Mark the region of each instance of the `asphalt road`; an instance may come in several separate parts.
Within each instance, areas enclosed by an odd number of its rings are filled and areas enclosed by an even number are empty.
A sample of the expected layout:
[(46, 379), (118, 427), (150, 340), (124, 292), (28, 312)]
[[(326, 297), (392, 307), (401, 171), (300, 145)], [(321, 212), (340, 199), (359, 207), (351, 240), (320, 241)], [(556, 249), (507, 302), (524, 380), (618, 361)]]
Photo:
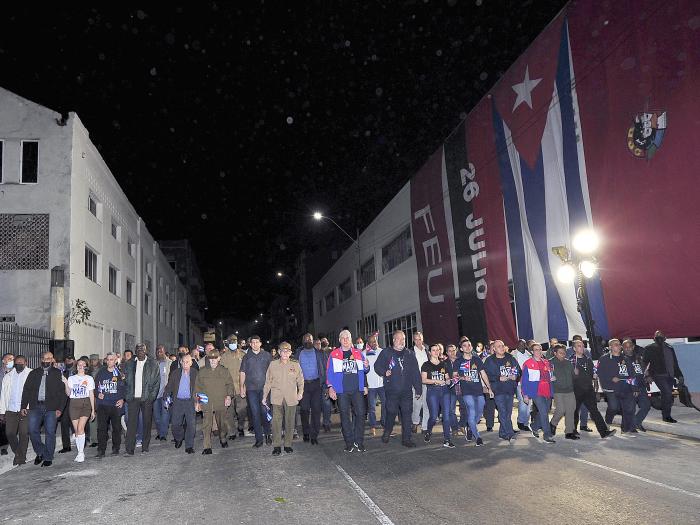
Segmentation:
[(377, 438), (366, 438), (367, 453), (345, 453), (337, 422), (331, 434), (322, 434), (319, 447), (295, 440), (293, 454), (271, 457), (271, 447), (252, 449), (253, 438), (238, 438), (227, 450), (215, 446), (213, 456), (201, 456), (201, 434), (195, 443), (196, 455), (188, 455), (169, 444), (154, 442), (148, 454), (93, 460), (94, 449), (89, 449), (85, 464), (73, 463), (73, 454), (57, 455), (53, 467), (41, 468), (30, 463), (0, 475), (0, 497), (3, 522), (16, 523), (173, 523), (363, 524), (462, 523), (660, 523), (683, 524), (700, 523), (700, 442), (651, 432), (635, 437), (619, 436), (604, 441), (587, 433), (579, 442), (566, 441), (560, 434), (554, 446), (522, 433), (512, 445), (498, 439), (497, 433), (483, 433), (485, 446), (478, 448), (457, 438), (455, 449), (443, 449), (438, 431), (429, 446), (419, 441), (417, 449), (403, 448), (395, 437), (386, 446)]

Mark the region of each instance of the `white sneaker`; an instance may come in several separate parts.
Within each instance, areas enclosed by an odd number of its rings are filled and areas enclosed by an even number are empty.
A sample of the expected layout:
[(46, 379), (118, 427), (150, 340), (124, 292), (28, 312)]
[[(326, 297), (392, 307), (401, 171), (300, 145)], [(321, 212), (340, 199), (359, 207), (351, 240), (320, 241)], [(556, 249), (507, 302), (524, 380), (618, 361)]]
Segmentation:
[(254, 437), (255, 435), (255, 433), (247, 430), (244, 433), (244, 437)]
[(84, 453), (79, 453), (74, 460), (76, 462), (80, 463), (84, 462), (85, 458)]
[(138, 447), (141, 447), (142, 445), (142, 441), (136, 441), (136, 445), (134, 446)]

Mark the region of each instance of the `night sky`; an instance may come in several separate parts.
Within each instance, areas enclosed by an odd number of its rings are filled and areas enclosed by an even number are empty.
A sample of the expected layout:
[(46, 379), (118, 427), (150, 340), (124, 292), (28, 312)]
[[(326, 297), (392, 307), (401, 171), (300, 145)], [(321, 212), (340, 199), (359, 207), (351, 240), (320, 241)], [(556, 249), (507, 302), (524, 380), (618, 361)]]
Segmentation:
[(309, 215), (317, 208), (352, 232), (367, 225), (563, 6), (563, 0), (529, 0), (510, 2), (489, 0), (387, 2), (272, 2), (202, 3), (184, 8), (70, 7), (4, 6), (0, 29), (1, 87), (62, 113), (77, 112), (120, 185), (156, 239), (189, 238), (193, 243), (206, 285), (210, 320), (224, 312), (247, 319), (264, 309), (272, 294), (284, 290), (274, 276), (276, 269), (291, 271), (300, 249), (345, 248), (350, 243), (330, 225), (313, 222)]

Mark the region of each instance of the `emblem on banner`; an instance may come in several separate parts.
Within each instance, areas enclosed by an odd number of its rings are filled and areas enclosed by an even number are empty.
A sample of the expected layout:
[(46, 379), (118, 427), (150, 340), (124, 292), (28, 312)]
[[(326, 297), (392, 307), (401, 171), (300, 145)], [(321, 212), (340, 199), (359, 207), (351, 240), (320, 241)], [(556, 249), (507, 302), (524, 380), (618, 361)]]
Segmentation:
[(667, 125), (667, 116), (665, 111), (647, 111), (636, 114), (631, 125), (628, 130), (627, 135), (627, 147), (634, 157), (649, 160), (653, 158), (657, 151), (661, 146), (665, 133)]

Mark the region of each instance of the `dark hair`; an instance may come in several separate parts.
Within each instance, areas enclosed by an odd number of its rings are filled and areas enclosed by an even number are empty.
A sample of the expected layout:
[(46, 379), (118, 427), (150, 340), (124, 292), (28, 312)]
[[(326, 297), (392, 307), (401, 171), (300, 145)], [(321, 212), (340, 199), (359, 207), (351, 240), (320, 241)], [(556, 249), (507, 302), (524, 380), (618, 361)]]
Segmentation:
[(3, 354), (2, 359), (3, 359), (9, 356), (14, 356), (14, 354), (10, 352)]
[(572, 341), (580, 340), (583, 341), (583, 337), (580, 335), (577, 334), (572, 337)]
[(261, 337), (258, 335), (253, 335), (249, 337), (248, 340), (251, 341), (255, 339), (261, 341)]
[(566, 351), (566, 346), (560, 343), (557, 343), (552, 346), (552, 350), (555, 352), (559, 350), (560, 349), (562, 349)]
[(24, 355), (20, 354), (14, 356), (14, 360), (21, 359), (25, 360), (25, 362), (27, 361), (26, 357)]

